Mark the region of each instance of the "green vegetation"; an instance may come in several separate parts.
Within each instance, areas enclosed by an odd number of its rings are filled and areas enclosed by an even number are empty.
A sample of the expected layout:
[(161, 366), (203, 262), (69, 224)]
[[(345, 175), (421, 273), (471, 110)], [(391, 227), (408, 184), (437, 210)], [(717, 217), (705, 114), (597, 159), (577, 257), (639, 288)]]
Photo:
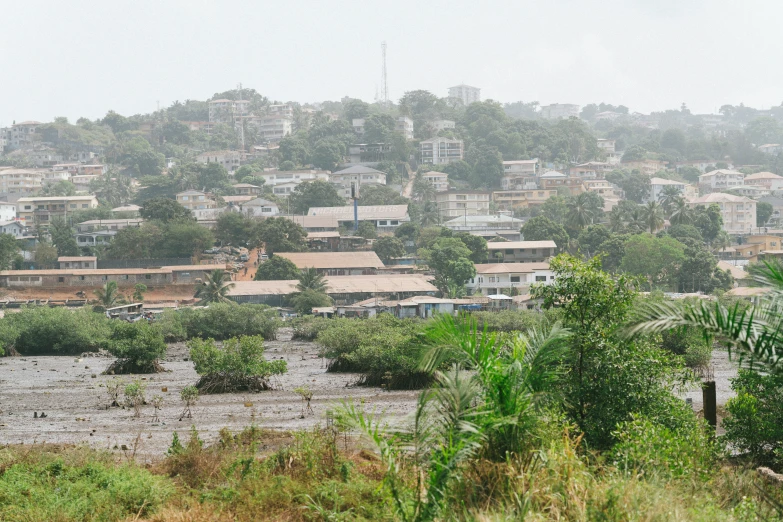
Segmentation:
[(333, 324), (333, 320), (322, 317), (306, 316), (298, 317), (290, 322), (293, 332), (292, 340), (314, 341), (320, 332), (328, 328)]
[(193, 339), (188, 342), (191, 358), (200, 377), (195, 387), (202, 393), (222, 393), (247, 390), (252, 392), (270, 389), (269, 377), (287, 372), (287, 362), (279, 360), (268, 362), (264, 359), (263, 336), (245, 336), (226, 339), (219, 349), (213, 339)]
[(103, 315), (86, 308), (71, 310), (61, 307), (43, 307), (23, 307), (18, 313), (8, 313), (0, 322), (0, 341), (6, 354), (17, 352), (23, 355), (56, 355), (77, 354), (90, 351), (96, 351), (103, 346), (110, 333), (109, 320)]
[(235, 284), (230, 282), (230, 275), (221, 269), (214, 269), (197, 287), (194, 297), (200, 299), (203, 304), (213, 304), (222, 303), (224, 304), (233, 303), (227, 296), (228, 292)]
[(273, 280), (296, 280), (300, 275), (300, 271), (295, 264), (286, 258), (279, 256), (273, 256), (259, 265), (255, 275), (254, 280), (260, 281)]
[(105, 349), (118, 359), (104, 372), (108, 374), (147, 373), (155, 373), (163, 370), (158, 361), (166, 355), (166, 346), (163, 335), (159, 328), (145, 321), (130, 323), (118, 320), (110, 323), (111, 333), (106, 342)]
[(263, 305), (240, 304), (211, 304), (208, 308), (188, 308), (177, 310), (165, 311), (160, 319), (156, 323), (161, 330), (167, 342), (180, 341), (196, 338), (221, 340), (244, 335), (262, 336), (265, 340), (273, 340), (280, 325), (276, 310)]

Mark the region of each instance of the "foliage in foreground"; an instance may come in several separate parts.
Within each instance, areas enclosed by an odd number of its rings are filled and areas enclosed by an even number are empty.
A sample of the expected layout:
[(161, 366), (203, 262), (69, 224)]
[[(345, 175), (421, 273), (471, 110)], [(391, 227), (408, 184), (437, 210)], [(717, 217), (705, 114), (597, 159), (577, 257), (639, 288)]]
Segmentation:
[(195, 386), (203, 393), (222, 393), (247, 390), (252, 392), (270, 389), (269, 377), (279, 375), (287, 372), (287, 362), (280, 360), (266, 362), (264, 358), (263, 338), (259, 336), (245, 336), (243, 337), (226, 339), (220, 349), (213, 339), (193, 339), (187, 343), (197, 372), (201, 377)]
[(222, 340), (243, 335), (261, 335), (266, 341), (275, 339), (277, 330), (281, 323), (274, 309), (264, 305), (241, 304), (241, 305), (217, 303), (205, 308), (187, 308), (179, 310), (166, 311), (157, 323), (168, 342), (181, 341), (194, 338)]
[(322, 317), (308, 316), (294, 318), (290, 323), (293, 331), (292, 339), (306, 341), (314, 341), (320, 332), (328, 328), (333, 324), (334, 320)]
[(0, 341), (6, 353), (15, 351), (23, 355), (43, 355), (52, 354), (56, 355), (75, 354), (91, 351), (97, 351), (105, 342), (110, 333), (109, 320), (102, 314), (96, 313), (87, 308), (72, 310), (61, 307), (32, 306), (22, 308), (19, 312), (7, 313), (0, 321)]

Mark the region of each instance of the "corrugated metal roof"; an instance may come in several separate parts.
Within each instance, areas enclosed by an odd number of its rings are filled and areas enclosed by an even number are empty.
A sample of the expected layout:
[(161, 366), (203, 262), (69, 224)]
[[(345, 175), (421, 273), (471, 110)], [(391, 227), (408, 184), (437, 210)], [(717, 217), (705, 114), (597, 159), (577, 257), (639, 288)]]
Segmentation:
[(501, 263), (479, 264), (474, 265), (478, 274), (518, 273), (530, 273), (543, 270), (549, 270), (549, 263), (540, 262), (538, 263)]
[[(417, 274), (400, 274), (396, 275), (342, 276), (330, 276), (325, 278), (328, 285), (327, 294), (372, 293), (421, 292), (436, 292), (437, 288), (430, 283), (425, 276)], [(290, 281), (237, 281), (227, 294), (231, 296), (252, 295), (286, 295), (296, 291), (297, 280)]]
[(545, 240), (543, 241), (525, 241), (503, 242), (488, 242), (488, 250), (520, 249), (549, 248), (557, 248), (556, 243), (552, 240)]
[[(358, 206), (358, 216), (360, 220), (371, 219), (403, 219), (408, 217), (408, 205), (379, 205), (375, 206)], [(308, 216), (333, 216), (340, 220), (352, 220), (354, 216), (354, 211), (353, 206), (343, 206), (339, 207), (311, 207), (308, 211)]]
[(308, 252), (306, 253), (278, 253), (274, 254), (285, 258), (293, 262), (300, 269), (308, 268), (327, 269), (354, 268), (384, 268), (384, 264), (380, 259), (375, 252)]

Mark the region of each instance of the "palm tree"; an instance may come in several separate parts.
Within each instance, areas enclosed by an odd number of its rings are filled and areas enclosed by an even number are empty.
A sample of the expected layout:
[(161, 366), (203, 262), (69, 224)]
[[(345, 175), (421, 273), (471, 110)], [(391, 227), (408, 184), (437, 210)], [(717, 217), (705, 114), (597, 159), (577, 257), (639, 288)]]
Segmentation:
[(627, 227), (630, 233), (640, 233), (646, 229), (646, 224), (645, 215), (644, 211), (642, 207), (637, 207), (627, 214)]
[(672, 225), (685, 224), (690, 224), (692, 220), (692, 213), (688, 204), (684, 198), (680, 197), (673, 201), (670, 214), (669, 215), (669, 220)]
[(301, 273), (299, 277), (299, 281), (296, 288), (299, 292), (303, 292), (307, 290), (311, 290), (320, 293), (326, 293), (328, 286), (324, 276), (318, 273), (317, 269), (313, 268), (305, 268)]
[(660, 204), (654, 201), (650, 201), (644, 208), (644, 219), (647, 229), (649, 229), (650, 233), (654, 233), (664, 225), (664, 217), (663, 210)]
[(114, 281), (107, 281), (104, 286), (98, 289), (94, 290), (94, 293), (103, 307), (108, 308), (113, 307), (119, 301), (121, 297), (119, 293), (117, 283)]
[(616, 233), (620, 233), (625, 230), (626, 224), (626, 215), (621, 208), (616, 206), (609, 213), (609, 227), (612, 232)]
[(681, 189), (674, 185), (665, 185), (659, 195), (658, 200), (665, 212), (666, 216), (670, 216), (673, 205), (678, 199), (681, 199)]
[(581, 229), (593, 223), (596, 216), (593, 206), (588, 198), (587, 193), (583, 193), (573, 198), (571, 198), (568, 204), (569, 209), (568, 224), (570, 226), (577, 229)]
[(228, 291), (235, 286), (235, 284), (226, 282), (227, 275), (224, 270), (215, 268), (203, 282), (199, 284), (194, 297), (200, 298), (203, 303), (226, 303), (231, 301), (227, 296)]
[(644, 304), (635, 314), (626, 332), (630, 336), (668, 331), (680, 327), (701, 329), (704, 333), (727, 343), (730, 355), (734, 352), (742, 365), (777, 374), (783, 373), (783, 266), (778, 262), (766, 262), (751, 269), (753, 280), (767, 288), (767, 292), (760, 296), (757, 304), (748, 306), (741, 302), (727, 308), (722, 303), (703, 300), (696, 302), (675, 301)]

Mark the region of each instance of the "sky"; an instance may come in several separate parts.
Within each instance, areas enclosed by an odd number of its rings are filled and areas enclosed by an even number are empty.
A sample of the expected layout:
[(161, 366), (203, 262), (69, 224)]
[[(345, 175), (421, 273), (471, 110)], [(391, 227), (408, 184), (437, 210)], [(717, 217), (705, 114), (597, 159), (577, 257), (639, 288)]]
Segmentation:
[(386, 41), (389, 98), (397, 101), (405, 91), (421, 89), (446, 97), (448, 87), (462, 83), (480, 87), (482, 98), (510, 102), (622, 104), (643, 113), (687, 106), (695, 113), (715, 113), (724, 103), (766, 108), (783, 102), (783, 49), (778, 21), (783, 19), (783, 2), (772, 0), (552, 0), (394, 1), (304, 0), (272, 1), (144, 0), (28, 0), (0, 2), (0, 127), (24, 120), (50, 121), (56, 116), (100, 118), (110, 109), (125, 115), (151, 112), (177, 100), (206, 99), (241, 83), (274, 100), (308, 102), (354, 97), (372, 101), (381, 85), (381, 42)]

